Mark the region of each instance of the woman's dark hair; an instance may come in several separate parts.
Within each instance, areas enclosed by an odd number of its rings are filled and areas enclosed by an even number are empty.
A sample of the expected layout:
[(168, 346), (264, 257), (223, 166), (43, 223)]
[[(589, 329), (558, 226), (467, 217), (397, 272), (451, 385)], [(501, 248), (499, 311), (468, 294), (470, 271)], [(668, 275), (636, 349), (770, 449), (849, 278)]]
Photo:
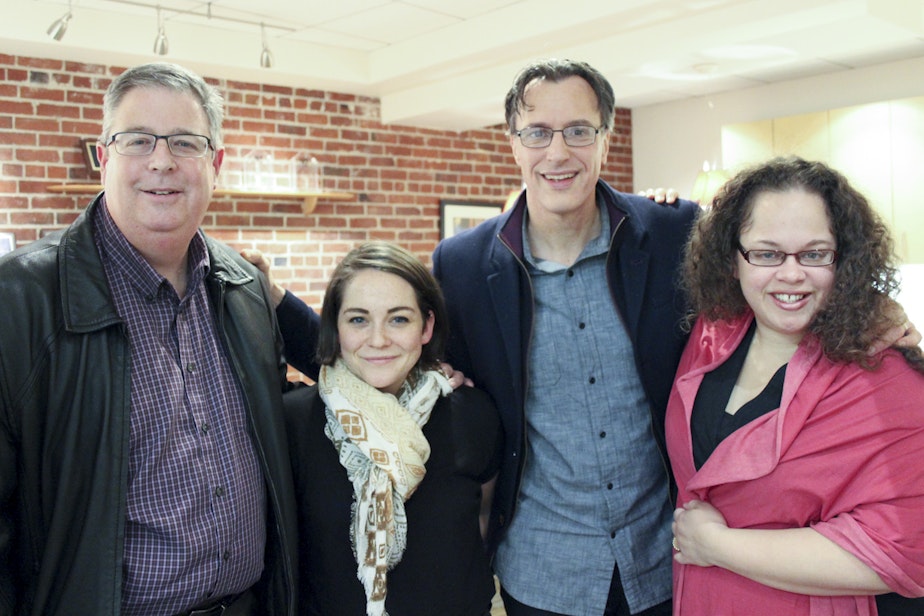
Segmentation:
[[(735, 274), (740, 234), (749, 223), (756, 199), (761, 193), (800, 190), (816, 195), (824, 202), (837, 248), (834, 285), (825, 305), (810, 323), (809, 331), (819, 339), (827, 357), (833, 361), (857, 363), (868, 369), (877, 368), (879, 359), (868, 357), (868, 347), (893, 324), (887, 312), (891, 297), (898, 289), (897, 271), (894, 263), (893, 244), (887, 228), (865, 197), (850, 185), (844, 176), (824, 164), (794, 157), (776, 158), (740, 172), (719, 191), (711, 209), (701, 216), (687, 245), (681, 284), (690, 299), (692, 312), (687, 322), (688, 327), (699, 314), (710, 320), (730, 319), (744, 313), (748, 307)], [(902, 351), (916, 369), (924, 372), (924, 359), (918, 347), (908, 352)]]
[(410, 284), (414, 291), (419, 309), (425, 320), (431, 312), (434, 317), (433, 333), (429, 342), (423, 346), (418, 365), (423, 370), (438, 369), (448, 335), (448, 322), (444, 299), (438, 282), (422, 263), (411, 253), (393, 243), (382, 241), (370, 241), (350, 251), (336, 267), (329, 282), (322, 305), (317, 360), (324, 365), (332, 365), (340, 355), (340, 347), (337, 323), (346, 287), (361, 270), (372, 269), (397, 275)]
[(520, 111), (526, 108), (525, 96), (528, 85), (537, 80), (545, 80), (556, 83), (573, 76), (581, 77), (590, 85), (595, 94), (601, 121), (601, 129), (609, 131), (613, 127), (615, 112), (615, 96), (611, 85), (603, 75), (587, 63), (563, 59), (547, 59), (528, 65), (519, 72), (505, 98), (505, 117), (508, 131), (512, 134), (517, 130), (516, 118)]

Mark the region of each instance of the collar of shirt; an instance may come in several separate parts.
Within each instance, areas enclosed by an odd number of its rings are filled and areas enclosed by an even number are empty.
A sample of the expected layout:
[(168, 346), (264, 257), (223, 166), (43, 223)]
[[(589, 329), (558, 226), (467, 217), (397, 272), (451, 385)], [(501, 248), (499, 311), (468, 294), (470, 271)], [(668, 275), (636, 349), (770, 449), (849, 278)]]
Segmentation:
[[(597, 204), (601, 222), (599, 234), (588, 242), (583, 248), (576, 262), (606, 253), (609, 248), (610, 228), (610, 221), (606, 211), (598, 202)], [(558, 263), (537, 258), (533, 255), (530, 247), (528, 229), (529, 216), (527, 211), (523, 217), (522, 230), (524, 257), (527, 264), (537, 271), (550, 273), (566, 269), (569, 267)]]
[[(111, 268), (122, 273), (125, 277), (142, 295), (150, 300), (162, 292), (175, 291), (167, 279), (157, 272), (128, 240), (116, 224), (109, 211), (104, 193), (93, 224), (97, 247), (109, 262)], [(195, 234), (190, 243), (187, 255), (188, 278), (189, 282), (185, 296), (189, 297), (209, 273), (210, 263), (204, 237), (201, 230)]]

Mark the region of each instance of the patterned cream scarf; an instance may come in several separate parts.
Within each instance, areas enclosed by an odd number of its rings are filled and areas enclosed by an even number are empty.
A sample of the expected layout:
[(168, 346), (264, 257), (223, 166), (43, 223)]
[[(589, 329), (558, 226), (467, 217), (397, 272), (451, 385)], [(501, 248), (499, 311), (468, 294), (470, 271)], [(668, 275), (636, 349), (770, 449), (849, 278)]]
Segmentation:
[(327, 424), (324, 432), (338, 451), (339, 459), (353, 485), (354, 497), (351, 519), (351, 542), (358, 565), (357, 575), (364, 586), (367, 598), (367, 616), (385, 616), (386, 575), (401, 559), (406, 546), (407, 521), (404, 505), (425, 475), (425, 464), (430, 454), (430, 447), (422, 431), (438, 398), (453, 391), (447, 379), (438, 371), (416, 372), (413, 387), (405, 384), (398, 398), (380, 391), (355, 376), (339, 358), (333, 366), (322, 366), (318, 381), (319, 393), (326, 405)]

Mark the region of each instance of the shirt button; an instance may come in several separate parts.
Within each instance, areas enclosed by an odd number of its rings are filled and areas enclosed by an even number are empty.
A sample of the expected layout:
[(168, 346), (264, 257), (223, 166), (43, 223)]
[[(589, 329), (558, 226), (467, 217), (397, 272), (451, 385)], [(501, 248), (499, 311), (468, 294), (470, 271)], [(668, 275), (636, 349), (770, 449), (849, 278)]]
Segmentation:
[(607, 434), (606, 431), (602, 431), (599, 433), (599, 437), (601, 438), (605, 438)]
[(187, 372), (191, 373), (195, 372), (197, 367), (196, 363), (192, 362), (188, 364), (187, 364), (186, 368)]
[(607, 485), (607, 489), (610, 490), (614, 489), (613, 488), (613, 483), (608, 483)]
[(230, 559), (231, 555), (230, 551), (228, 550), (224, 550), (222, 554), (222, 558), (224, 561), (228, 561)]
[(201, 431), (204, 435), (208, 433), (210, 429), (210, 425), (206, 422), (201, 425)]
[(574, 271), (570, 269), (567, 272), (567, 276), (570, 278), (574, 276)]
[(580, 322), (578, 326), (581, 330), (585, 329), (586, 326), (584, 322)]
[(589, 379), (589, 383), (591, 384), (595, 384), (596, 380), (595, 377), (590, 377)]
[(615, 539), (616, 535), (616, 533), (617, 532), (613, 531), (610, 533), (610, 537), (613, 539)]
[(219, 486), (214, 489), (214, 495), (218, 497), (221, 497), (225, 495), (225, 488), (221, 486)]

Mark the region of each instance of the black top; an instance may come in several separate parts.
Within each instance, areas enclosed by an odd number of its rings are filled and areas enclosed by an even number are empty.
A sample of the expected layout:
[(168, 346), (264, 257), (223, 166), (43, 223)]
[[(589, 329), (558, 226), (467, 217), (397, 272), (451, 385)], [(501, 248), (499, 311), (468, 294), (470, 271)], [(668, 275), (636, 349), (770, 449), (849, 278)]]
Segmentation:
[[(495, 589), (489, 562), (483, 546), (479, 526), (481, 484), (497, 472), (503, 437), (496, 409), (485, 392), (463, 386), (451, 394), (438, 400), (423, 431), (432, 448), (425, 477), (405, 506), (408, 520), (407, 547), (401, 561), (388, 574), (386, 608), (390, 616), (434, 615), (483, 616), (488, 613)], [(323, 616), (364, 616), (366, 600), (351, 547), (349, 524), (354, 491), (332, 443), (324, 433), (325, 407), (314, 385), (285, 394), (286, 414), (299, 517), (299, 613)]]
[(739, 428), (780, 406), (785, 375), (786, 365), (780, 367), (762, 391), (754, 398), (746, 403), (733, 415), (726, 413), (725, 409), (735, 384), (742, 368), (755, 332), (755, 327), (753, 323), (736, 350), (724, 363), (705, 375), (697, 394), (691, 414), (691, 435), (695, 467), (698, 471), (714, 450), (722, 441)]

